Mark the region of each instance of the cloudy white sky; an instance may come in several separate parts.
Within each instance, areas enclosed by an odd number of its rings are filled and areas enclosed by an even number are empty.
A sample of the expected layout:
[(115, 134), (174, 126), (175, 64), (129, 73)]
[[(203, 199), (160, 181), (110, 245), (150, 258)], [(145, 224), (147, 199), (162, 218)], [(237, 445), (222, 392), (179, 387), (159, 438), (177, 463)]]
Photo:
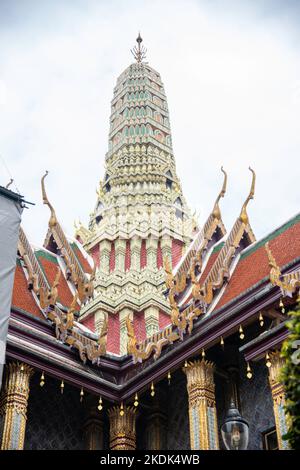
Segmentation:
[(48, 210), (41, 202), (40, 178), (46, 168), (50, 173), (47, 182), (48, 194), (67, 233), (73, 234), (73, 220), (79, 218), (86, 223), (95, 203), (95, 189), (104, 172), (104, 162), (108, 138), (110, 102), (117, 76), (132, 62), (130, 51), (139, 29), (147, 47), (149, 64), (160, 72), (165, 85), (170, 112), (175, 157), (185, 196), (191, 208), (200, 214), (200, 223), (205, 221), (221, 184), (220, 165), (228, 171), (228, 192), (221, 204), (227, 229), (232, 225), (249, 190), (251, 176), (247, 169), (250, 164), (257, 172), (257, 188), (255, 198), (249, 205), (250, 220), (257, 237), (262, 237), (299, 211), (300, 94), (300, 1), (283, 0), (75, 0), (0, 0), (0, 154), (6, 165), (0, 160), (0, 184), (6, 185), (11, 173), (20, 192), (37, 205), (25, 211), (23, 217), (24, 228), (33, 242), (41, 244), (47, 228)]

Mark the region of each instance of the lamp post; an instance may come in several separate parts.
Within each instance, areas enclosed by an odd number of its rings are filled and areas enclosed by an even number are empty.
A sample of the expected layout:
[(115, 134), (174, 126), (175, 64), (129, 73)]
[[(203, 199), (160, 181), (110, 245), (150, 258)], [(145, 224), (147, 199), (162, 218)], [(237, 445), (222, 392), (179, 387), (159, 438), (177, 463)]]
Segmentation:
[(221, 433), (224, 444), (227, 450), (246, 450), (248, 446), (249, 436), (249, 426), (246, 420), (242, 418), (234, 402), (232, 400), (224, 422), (221, 427)]

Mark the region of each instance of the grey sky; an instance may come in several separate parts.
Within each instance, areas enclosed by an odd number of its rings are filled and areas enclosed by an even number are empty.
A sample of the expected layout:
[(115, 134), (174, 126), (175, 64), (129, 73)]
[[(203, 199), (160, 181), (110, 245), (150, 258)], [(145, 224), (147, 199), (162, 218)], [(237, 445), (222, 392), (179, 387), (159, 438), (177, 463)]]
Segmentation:
[[(130, 51), (139, 29), (147, 47), (149, 64), (160, 72), (165, 85), (170, 112), (175, 157), (185, 196), (191, 208), (200, 214), (200, 223), (205, 221), (221, 184), (220, 165), (228, 171), (228, 193), (220, 204), (227, 229), (231, 227), (249, 190), (251, 177), (247, 169), (250, 164), (257, 172), (257, 187), (255, 199), (249, 203), (249, 214), (255, 234), (260, 238), (299, 211), (300, 96), (300, 1), (157, 0), (95, 1), (0, 0), (0, 151), (21, 193), (37, 205), (23, 213), (23, 226), (33, 242), (41, 244), (47, 229), (48, 209), (41, 204), (40, 178), (46, 168), (50, 173), (47, 181), (48, 195), (67, 234), (73, 234), (73, 220), (79, 218), (87, 224), (89, 214), (94, 207), (96, 185), (104, 173), (104, 160), (107, 149), (110, 103), (117, 76), (132, 62)], [(0, 158), (0, 184), (5, 185), (10, 179)]]

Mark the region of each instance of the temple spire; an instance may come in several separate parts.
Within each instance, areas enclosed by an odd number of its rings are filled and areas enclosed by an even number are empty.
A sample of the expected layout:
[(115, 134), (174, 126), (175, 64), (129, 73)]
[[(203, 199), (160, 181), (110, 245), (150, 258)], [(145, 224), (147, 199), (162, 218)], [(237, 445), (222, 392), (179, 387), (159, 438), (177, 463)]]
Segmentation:
[(131, 52), (138, 63), (142, 62), (146, 57), (146, 55), (147, 49), (143, 46), (141, 46), (141, 44), (143, 40), (139, 32), (138, 36), (136, 40), (136, 41), (138, 45), (131, 49)]

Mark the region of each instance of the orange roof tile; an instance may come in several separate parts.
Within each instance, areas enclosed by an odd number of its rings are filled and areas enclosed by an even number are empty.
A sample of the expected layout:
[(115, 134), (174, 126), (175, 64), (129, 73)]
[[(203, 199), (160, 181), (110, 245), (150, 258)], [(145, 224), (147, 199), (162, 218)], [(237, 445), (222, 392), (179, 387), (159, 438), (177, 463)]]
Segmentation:
[(267, 254), (264, 245), (269, 240), (269, 245), (277, 264), (281, 267), (287, 264), (296, 258), (300, 257), (300, 214), (288, 222), (269, 235), (248, 248), (241, 253), (241, 257), (235, 269), (223, 295), (214, 310), (216, 310), (223, 306), (253, 286), (265, 277), (269, 275), (270, 271)]
[(200, 283), (203, 283), (208, 275), (212, 267), (220, 252), (220, 251), (224, 245), (224, 243), (218, 243), (214, 248), (203, 271), (200, 277)]
[(79, 247), (74, 242), (69, 244), (74, 253), (82, 268), (85, 273), (89, 273), (89, 275), (92, 271), (92, 269), (88, 261), (83, 255)]
[(44, 319), (44, 317), (37, 304), (32, 294), (29, 290), (27, 284), (27, 280), (24, 272), (21, 266), (19, 261), (17, 259), (17, 263), (15, 272), (13, 292), (12, 299), (12, 306), (23, 310), (39, 318)]

